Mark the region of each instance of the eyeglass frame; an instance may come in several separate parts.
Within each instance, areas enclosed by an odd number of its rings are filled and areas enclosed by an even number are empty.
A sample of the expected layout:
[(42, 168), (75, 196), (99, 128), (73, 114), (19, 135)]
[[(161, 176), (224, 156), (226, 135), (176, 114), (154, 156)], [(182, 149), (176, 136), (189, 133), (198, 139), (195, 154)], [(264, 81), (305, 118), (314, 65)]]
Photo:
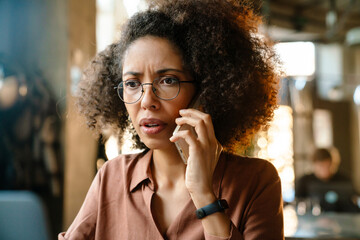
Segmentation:
[[(150, 85), (152, 86), (151, 89), (155, 96), (160, 99), (166, 101), (172, 100), (176, 98), (179, 94), (181, 89), (180, 85), (181, 87), (180, 83), (196, 83), (196, 81), (195, 80), (183, 81), (177, 79), (177, 80), (179, 84), (179, 89), (175, 97), (168, 99), (164, 99), (158, 96), (154, 90), (156, 90), (156, 89), (153, 85), (155, 80), (159, 79), (160, 78), (155, 78), (152, 83), (141, 83), (140, 81), (136, 80), (137, 81), (140, 83), (141, 89), (141, 94), (139, 98), (135, 101), (130, 103), (129, 102), (125, 102), (120, 96), (119, 91), (117, 90), (117, 94), (118, 96), (121, 100), (122, 101), (127, 104), (134, 104), (139, 101), (142, 97), (145, 91), (143, 86), (146, 85)], [(120, 89), (119, 88), (120, 84), (127, 81), (120, 81), (118, 85), (119, 86), (114, 87), (114, 89)]]

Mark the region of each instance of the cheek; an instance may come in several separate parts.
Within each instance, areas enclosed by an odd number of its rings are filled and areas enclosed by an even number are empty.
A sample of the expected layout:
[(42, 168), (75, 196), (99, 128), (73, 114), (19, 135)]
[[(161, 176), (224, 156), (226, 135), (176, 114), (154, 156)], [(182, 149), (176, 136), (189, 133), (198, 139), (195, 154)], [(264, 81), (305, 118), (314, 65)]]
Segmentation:
[(182, 109), (186, 109), (188, 106), (190, 102), (190, 100), (186, 99), (176, 99), (179, 101), (175, 102), (167, 107), (167, 112), (174, 118), (176, 118), (180, 116), (179, 111)]
[(172, 104), (162, 105), (162, 110), (163, 116), (166, 116), (167, 120), (170, 120), (174, 122), (177, 117), (180, 117), (179, 110), (182, 109), (179, 105)]
[(178, 109), (178, 110), (188, 108), (189, 105), (195, 94), (193, 89), (189, 90), (186, 90), (188, 91), (178, 96), (177, 100), (177, 104), (176, 105)]

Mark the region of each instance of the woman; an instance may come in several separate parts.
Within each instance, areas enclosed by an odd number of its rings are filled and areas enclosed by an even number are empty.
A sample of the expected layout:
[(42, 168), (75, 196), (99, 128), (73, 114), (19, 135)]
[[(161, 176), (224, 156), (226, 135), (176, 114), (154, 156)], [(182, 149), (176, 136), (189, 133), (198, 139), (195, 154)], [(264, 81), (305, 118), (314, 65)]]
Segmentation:
[[(255, 35), (259, 18), (244, 4), (228, 1), (192, 1), (180, 0), (153, 4), (147, 11), (137, 14), (128, 21), (123, 29), (121, 39), (96, 57), (87, 71), (79, 95), (80, 110), (88, 119), (88, 125), (98, 130), (110, 124), (120, 137), (127, 127), (132, 129), (137, 147), (145, 149), (141, 154), (121, 155), (105, 164), (99, 171), (75, 220), (66, 233), (59, 234), (59, 239), (283, 239), (283, 224), (280, 180), (274, 167), (265, 160), (244, 158), (233, 154), (236, 149), (246, 143), (251, 135), (270, 120), (276, 104), (276, 89), (278, 77), (274, 71), (275, 58), (271, 49)], [(189, 157), (185, 166), (174, 143), (182, 139), (189, 143)], [(196, 131), (180, 131), (173, 134), (175, 126), (184, 124), (192, 125)], [(186, 108), (194, 98), (199, 98), (201, 110)], [(218, 158), (218, 142), (225, 148)]]

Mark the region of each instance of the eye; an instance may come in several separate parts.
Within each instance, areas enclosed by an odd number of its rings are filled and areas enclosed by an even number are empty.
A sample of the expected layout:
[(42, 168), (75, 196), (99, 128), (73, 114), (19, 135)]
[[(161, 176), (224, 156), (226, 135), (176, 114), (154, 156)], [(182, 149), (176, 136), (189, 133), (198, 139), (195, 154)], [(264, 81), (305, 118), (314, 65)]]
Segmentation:
[(127, 88), (131, 88), (134, 89), (140, 87), (140, 85), (141, 85), (139, 81), (135, 80), (127, 80), (124, 82), (124, 86)]
[(164, 85), (168, 86), (175, 85), (178, 83), (178, 79), (176, 77), (170, 76), (164, 76), (166, 77), (162, 77), (159, 82), (160, 85)]

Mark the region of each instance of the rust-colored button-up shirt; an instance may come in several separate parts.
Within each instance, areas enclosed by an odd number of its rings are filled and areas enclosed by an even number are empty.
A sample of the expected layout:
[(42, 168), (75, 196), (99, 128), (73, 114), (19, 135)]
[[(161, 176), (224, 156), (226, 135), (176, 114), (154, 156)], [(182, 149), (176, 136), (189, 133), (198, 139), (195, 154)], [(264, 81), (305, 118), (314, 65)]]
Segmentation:
[[(165, 236), (160, 233), (152, 215), (151, 206), (152, 197), (155, 193), (153, 179), (151, 174), (150, 165), (152, 158), (152, 150), (139, 154), (121, 155), (114, 159), (107, 162), (98, 172), (88, 192), (84, 202), (77, 216), (67, 232), (59, 234), (59, 240), (74, 240), (85, 239), (108, 240), (112, 239), (119, 240), (125, 239), (144, 240), (160, 240), (167, 239), (192, 240), (205, 239), (209, 240), (224, 239), (207, 234), (203, 229), (201, 220), (197, 219), (195, 212), (196, 208), (190, 199), (177, 217), (168, 228)], [(225, 211), (231, 220), (231, 235), (229, 239), (258, 239), (275, 240), (283, 239), (283, 219), (280, 181), (276, 170), (271, 163), (264, 160), (240, 157), (226, 153), (222, 153), (214, 173), (213, 182), (214, 191), (218, 198), (226, 199), (230, 208)]]

